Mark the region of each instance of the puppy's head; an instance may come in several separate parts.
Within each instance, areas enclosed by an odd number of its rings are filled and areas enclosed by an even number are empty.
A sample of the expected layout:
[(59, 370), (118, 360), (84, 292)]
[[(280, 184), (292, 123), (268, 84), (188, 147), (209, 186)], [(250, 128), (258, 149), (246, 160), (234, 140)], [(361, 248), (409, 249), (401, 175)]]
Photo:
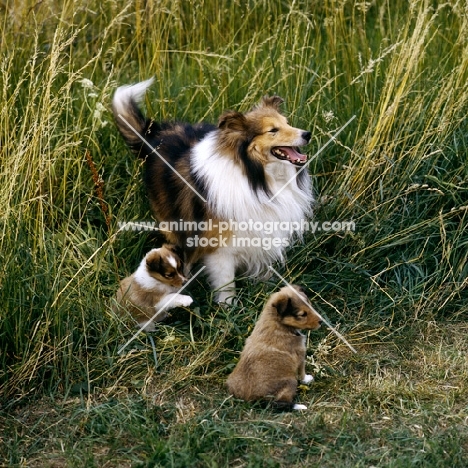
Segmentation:
[(294, 285), (284, 287), (272, 297), (272, 301), (271, 305), (276, 311), (278, 315), (278, 320), (285, 325), (297, 329), (306, 329), (315, 330), (319, 328), (322, 322), (321, 318), (317, 314), (313, 309), (302, 287)]
[(219, 119), (218, 126), (223, 136), (223, 140), (228, 148), (244, 150), (246, 154), (251, 160), (263, 165), (280, 160), (297, 166), (303, 166), (307, 160), (307, 156), (299, 152), (298, 148), (309, 143), (311, 136), (310, 132), (289, 125), (285, 116), (281, 114), (279, 108), (284, 99), (277, 96), (263, 97), (262, 101), (250, 111), (244, 114), (233, 111), (226, 111)]
[(147, 273), (151, 276), (162, 283), (175, 287), (181, 287), (186, 282), (186, 278), (182, 275), (183, 267), (182, 262), (178, 254), (175, 246), (169, 244), (165, 244), (160, 248), (151, 250), (145, 257)]

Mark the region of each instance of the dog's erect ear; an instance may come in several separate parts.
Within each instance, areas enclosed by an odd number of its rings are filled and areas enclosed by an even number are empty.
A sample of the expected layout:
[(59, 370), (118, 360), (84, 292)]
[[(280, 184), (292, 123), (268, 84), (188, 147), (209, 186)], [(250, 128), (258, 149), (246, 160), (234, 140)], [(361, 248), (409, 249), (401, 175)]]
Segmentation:
[(242, 113), (234, 111), (225, 111), (220, 117), (218, 123), (218, 127), (223, 130), (230, 130), (234, 131), (241, 132), (245, 131), (247, 127), (247, 122), (245, 117)]
[(169, 250), (175, 254), (180, 257), (182, 254), (182, 249), (181, 249), (177, 246), (173, 244), (163, 244), (163, 247)]
[(273, 305), (276, 309), (278, 313), (281, 317), (283, 317), (287, 315), (291, 315), (293, 308), (291, 298), (288, 296), (281, 296)]
[(300, 293), (302, 293), (306, 295), (307, 295), (307, 291), (306, 290), (303, 286), (299, 285), (295, 285)]
[(278, 111), (280, 110), (280, 105), (285, 101), (280, 97), (275, 95), (270, 97), (268, 96), (264, 96), (260, 104), (261, 106), (266, 107), (271, 107)]

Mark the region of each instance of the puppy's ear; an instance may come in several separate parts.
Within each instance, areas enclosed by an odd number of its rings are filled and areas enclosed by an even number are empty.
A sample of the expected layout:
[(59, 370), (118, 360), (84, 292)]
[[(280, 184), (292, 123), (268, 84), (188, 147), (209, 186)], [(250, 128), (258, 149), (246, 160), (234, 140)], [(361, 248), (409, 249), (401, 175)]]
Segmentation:
[(299, 292), (304, 294), (307, 295), (307, 291), (306, 290), (303, 286), (299, 285), (295, 285), (297, 289)]
[(160, 272), (162, 268), (162, 259), (159, 253), (155, 252), (150, 255), (146, 258), (146, 263), (148, 270), (157, 273), (155, 272)]
[(278, 313), (281, 317), (283, 317), (287, 315), (291, 315), (292, 311), (293, 311), (293, 307), (291, 299), (289, 296), (281, 296), (279, 299), (272, 304), (276, 309)]
[(163, 244), (163, 247), (169, 250), (175, 254), (179, 256), (183, 255), (182, 254), (182, 249), (181, 249), (177, 246), (173, 244)]
[(264, 96), (260, 104), (260, 106), (265, 107), (270, 107), (278, 111), (280, 110), (280, 105), (285, 101), (280, 97), (276, 95), (270, 97), (268, 96)]
[(238, 132), (242, 132), (246, 130), (247, 126), (247, 122), (245, 117), (242, 113), (234, 111), (225, 111), (220, 117), (218, 123), (218, 128), (225, 130), (230, 130)]

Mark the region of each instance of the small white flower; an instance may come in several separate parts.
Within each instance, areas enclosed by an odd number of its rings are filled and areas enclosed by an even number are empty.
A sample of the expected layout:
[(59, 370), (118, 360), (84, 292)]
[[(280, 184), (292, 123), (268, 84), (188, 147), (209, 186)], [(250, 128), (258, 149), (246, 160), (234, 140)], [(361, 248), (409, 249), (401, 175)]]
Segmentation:
[(83, 79), (79, 81), (84, 89), (89, 89), (94, 87), (94, 85), (92, 81), (86, 78), (83, 78)]
[(357, 10), (362, 12), (365, 13), (369, 10), (373, 3), (364, 1), (355, 4)]
[(102, 120), (102, 116), (106, 109), (104, 105), (102, 103), (98, 102), (96, 105), (93, 115), (93, 119), (101, 126), (101, 128), (106, 126), (109, 122), (105, 120)]
[(328, 111), (324, 111), (322, 112), (322, 116), (327, 123), (331, 121), (336, 118), (335, 117), (334, 114), (332, 110)]

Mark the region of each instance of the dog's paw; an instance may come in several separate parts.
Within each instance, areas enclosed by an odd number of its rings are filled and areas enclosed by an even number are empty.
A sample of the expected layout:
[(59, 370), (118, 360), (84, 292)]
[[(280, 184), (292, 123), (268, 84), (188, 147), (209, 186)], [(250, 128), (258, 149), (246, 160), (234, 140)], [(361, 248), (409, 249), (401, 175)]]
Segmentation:
[(311, 375), (310, 374), (306, 374), (302, 380), (301, 379), (301, 383), (307, 385), (314, 381), (314, 377)]
[(228, 307), (232, 305), (235, 305), (236, 301), (235, 292), (234, 290), (227, 290), (225, 291), (221, 291), (215, 295), (215, 299), (217, 303), (221, 306), (226, 307)]
[(174, 302), (174, 306), (184, 307), (188, 307), (189, 306), (193, 303), (193, 299), (190, 296), (186, 295), (179, 295), (175, 301)]
[(300, 404), (294, 404), (293, 409), (294, 410), (307, 410), (307, 406)]

